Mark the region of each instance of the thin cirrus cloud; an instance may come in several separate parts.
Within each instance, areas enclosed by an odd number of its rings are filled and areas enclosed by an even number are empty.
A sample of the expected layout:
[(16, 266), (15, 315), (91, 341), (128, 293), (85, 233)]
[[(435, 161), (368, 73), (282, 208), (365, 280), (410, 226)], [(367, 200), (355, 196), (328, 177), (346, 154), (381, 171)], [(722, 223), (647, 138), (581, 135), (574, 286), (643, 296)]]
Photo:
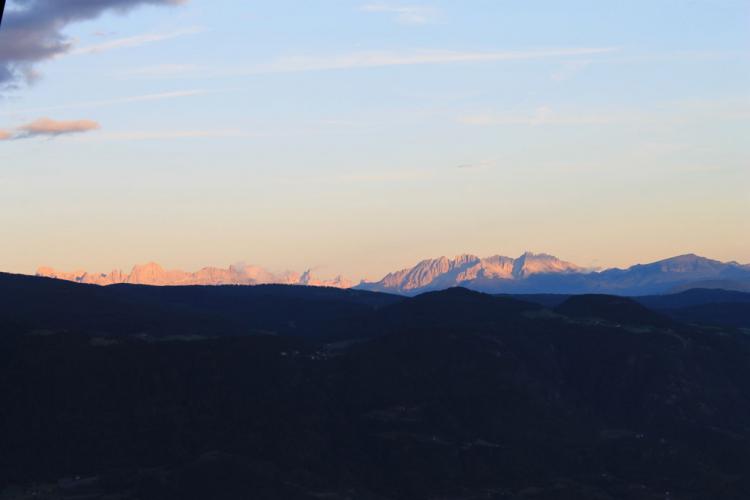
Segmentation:
[(118, 76), (124, 77), (147, 78), (168, 78), (186, 76), (192, 76), (201, 72), (203, 68), (194, 64), (159, 64), (126, 70), (119, 73)]
[(129, 96), (105, 100), (100, 100), (76, 102), (54, 106), (24, 109), (16, 111), (16, 113), (39, 113), (71, 109), (92, 108), (97, 108), (125, 104), (166, 100), (189, 97), (198, 96), (211, 93), (210, 91), (201, 89), (191, 89), (189, 90), (182, 90)]
[(592, 126), (637, 124), (642, 128), (647, 125), (655, 128), (672, 127), (676, 125), (697, 122), (703, 123), (725, 121), (747, 120), (750, 116), (750, 101), (737, 99), (709, 100), (692, 101), (673, 101), (646, 108), (621, 107), (587, 110), (555, 109), (547, 105), (542, 105), (532, 110), (501, 112), (487, 111), (462, 115), (457, 118), (458, 123), (468, 126), (481, 127), (504, 126), (568, 126), (573, 125)]
[(272, 63), (258, 66), (246, 72), (252, 74), (317, 71), (381, 67), (480, 62), (490, 62), (539, 59), (561, 57), (587, 56), (612, 52), (618, 50), (613, 47), (596, 47), (592, 48), (567, 48), (535, 50), (479, 52), (443, 51), (428, 51), (394, 52), (385, 51), (371, 52), (358, 52), (336, 56), (320, 57), (292, 57), (280, 59)]
[(477, 126), (521, 125), (528, 126), (557, 125), (601, 125), (624, 122), (633, 117), (626, 114), (618, 113), (578, 114), (562, 114), (547, 106), (540, 106), (531, 112), (511, 113), (483, 113), (463, 115), (457, 119), (462, 125)]
[(552, 74), (552, 79), (559, 82), (567, 81), (575, 77), (579, 73), (591, 65), (593, 61), (589, 60), (575, 60), (573, 61), (567, 61), (563, 63), (560, 69)]
[(7, 131), (0, 131), (0, 140), (15, 140), (41, 137), (52, 138), (66, 135), (79, 134), (98, 130), (101, 128), (99, 123), (91, 120), (83, 120), (61, 121), (55, 120), (48, 118), (41, 118), (35, 121), (16, 128), (13, 132)]
[(120, 38), (89, 46), (74, 49), (69, 52), (72, 55), (91, 54), (95, 54), (112, 50), (137, 47), (166, 40), (203, 33), (205, 30), (199, 27), (193, 27), (171, 32), (146, 34), (129, 37)]
[(75, 1), (49, 0), (24, 0), (16, 3), (16, 7), (6, 12), (0, 36), (0, 84), (17, 85), (19, 81), (33, 82), (39, 75), (34, 66), (43, 61), (71, 52), (74, 44), (62, 33), (69, 24), (94, 19), (108, 11), (125, 12), (142, 5), (174, 5), (183, 4), (187, 0), (97, 0)]
[(100, 141), (139, 141), (162, 140), (197, 139), (204, 138), (223, 139), (247, 139), (261, 137), (261, 134), (257, 134), (241, 130), (226, 130), (219, 129), (215, 130), (171, 130), (149, 131), (129, 131), (98, 134), (96, 138), (83, 138), (80, 140), (87, 141), (91, 140)]
[(347, 70), (400, 66), (433, 65), (469, 63), (480, 63), (558, 58), (565, 59), (585, 56), (589, 57), (614, 52), (620, 49), (613, 47), (584, 47), (582, 48), (561, 48), (530, 50), (500, 51), (459, 51), (437, 50), (375, 51), (361, 51), (330, 55), (314, 56), (298, 56), (282, 57), (270, 62), (247, 67), (215, 68), (184, 64), (170, 64), (135, 68), (121, 72), (120, 76), (134, 78), (171, 78), (177, 76), (184, 78), (216, 78), (250, 76), (274, 74)]
[(364, 4), (360, 9), (365, 12), (390, 14), (394, 16), (396, 21), (402, 24), (426, 24), (431, 23), (437, 20), (440, 12), (435, 8), (427, 6), (415, 5), (395, 5), (382, 3)]

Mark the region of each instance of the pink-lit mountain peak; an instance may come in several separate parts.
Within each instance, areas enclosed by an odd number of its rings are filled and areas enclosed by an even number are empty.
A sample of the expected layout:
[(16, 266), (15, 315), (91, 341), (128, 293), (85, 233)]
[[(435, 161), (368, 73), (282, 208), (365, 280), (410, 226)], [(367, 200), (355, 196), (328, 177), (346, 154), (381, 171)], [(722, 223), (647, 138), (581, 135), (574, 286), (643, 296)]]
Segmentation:
[(353, 283), (340, 276), (330, 280), (317, 278), (308, 270), (301, 274), (294, 272), (273, 273), (257, 266), (247, 265), (233, 265), (228, 268), (206, 267), (194, 272), (178, 270), (167, 270), (157, 263), (151, 262), (134, 266), (129, 274), (115, 269), (109, 273), (90, 273), (85, 271), (63, 272), (47, 267), (40, 267), (37, 271), (37, 276), (59, 279), (81, 283), (98, 285), (129, 284), (164, 286), (197, 285), (243, 285), (280, 284), (339, 287), (348, 289)]
[(389, 274), (378, 283), (379, 288), (404, 292), (428, 288), (444, 288), (478, 280), (512, 280), (545, 273), (562, 273), (583, 272), (583, 268), (550, 255), (528, 252), (517, 258), (513, 258), (499, 255), (483, 258), (467, 254), (458, 256), (452, 259), (445, 257), (423, 260), (412, 268), (405, 269)]

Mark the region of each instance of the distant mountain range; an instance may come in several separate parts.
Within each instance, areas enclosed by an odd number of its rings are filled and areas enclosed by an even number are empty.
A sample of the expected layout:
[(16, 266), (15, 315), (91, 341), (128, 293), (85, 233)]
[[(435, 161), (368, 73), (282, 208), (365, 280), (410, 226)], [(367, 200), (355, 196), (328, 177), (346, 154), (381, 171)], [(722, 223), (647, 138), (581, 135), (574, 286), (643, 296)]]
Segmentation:
[(341, 277), (330, 280), (319, 279), (313, 276), (310, 270), (300, 273), (288, 271), (280, 274), (276, 274), (259, 267), (250, 265), (234, 265), (227, 268), (206, 267), (196, 272), (188, 272), (180, 270), (166, 270), (154, 262), (146, 264), (134, 266), (129, 274), (117, 269), (109, 273), (92, 273), (85, 271), (63, 272), (47, 267), (40, 267), (37, 271), (36, 276), (52, 278), (81, 283), (98, 285), (131, 284), (165, 286), (192, 285), (242, 285), (283, 284), (345, 288), (351, 287), (353, 283)]
[(750, 265), (743, 265), (736, 262), (722, 262), (691, 254), (679, 256), (648, 264), (635, 265), (625, 269), (609, 269), (602, 271), (593, 271), (547, 254), (527, 253), (517, 258), (498, 256), (482, 258), (472, 255), (462, 255), (451, 259), (444, 257), (422, 261), (413, 267), (390, 273), (378, 282), (362, 282), (357, 286), (351, 281), (340, 276), (330, 280), (317, 278), (310, 271), (274, 273), (254, 265), (235, 265), (225, 268), (206, 267), (198, 271), (166, 270), (156, 263), (137, 265), (128, 273), (118, 270), (107, 273), (91, 273), (86, 271), (62, 272), (46, 267), (40, 267), (35, 275), (80, 283), (101, 285), (130, 284), (169, 286), (194, 285), (243, 285), (282, 284), (346, 288), (411, 295), (459, 286), (486, 293), (528, 294), (543, 293), (565, 294), (602, 293), (622, 295), (645, 295), (678, 292), (694, 288), (705, 288), (750, 291)]
[(372, 283), (364, 282), (356, 287), (359, 289), (412, 295), (459, 286), (487, 293), (556, 293), (560, 294), (605, 293), (623, 295), (646, 295), (681, 291), (693, 288), (719, 288), (733, 290), (750, 291), (750, 266), (731, 262), (726, 263), (691, 254), (676, 257), (648, 264), (640, 264), (624, 269), (610, 269), (596, 273), (546, 254), (526, 253), (518, 258), (499, 256), (484, 258), (471, 255), (464, 255), (451, 259), (444, 257), (422, 261), (412, 268), (390, 273), (380, 281)]

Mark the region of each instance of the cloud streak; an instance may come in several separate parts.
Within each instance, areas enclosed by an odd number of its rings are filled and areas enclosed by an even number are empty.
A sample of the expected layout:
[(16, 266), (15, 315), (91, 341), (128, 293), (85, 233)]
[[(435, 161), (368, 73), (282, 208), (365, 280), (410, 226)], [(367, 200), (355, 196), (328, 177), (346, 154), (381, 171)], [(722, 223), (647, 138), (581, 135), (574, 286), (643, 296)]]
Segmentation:
[(280, 59), (273, 63), (256, 67), (247, 73), (254, 74), (315, 71), (400, 66), (481, 62), (515, 61), (602, 54), (617, 51), (612, 47), (598, 48), (565, 48), (524, 51), (466, 52), (454, 51), (430, 51), (394, 52), (383, 51), (369, 52), (357, 52), (338, 56), (320, 57), (292, 57)]
[(404, 24), (427, 24), (435, 21), (438, 16), (438, 10), (432, 7), (415, 5), (405, 6), (400, 6), (381, 3), (365, 4), (360, 9), (365, 12), (394, 14), (397, 22)]
[[(202, 138), (241, 138), (246, 139), (259, 137), (259, 134), (255, 134), (241, 130), (164, 130), (160, 131), (131, 131), (107, 133), (101, 134), (91, 139), (98, 141), (139, 141), (162, 140), (197, 139)], [(80, 139), (88, 141), (90, 139)]]
[(678, 124), (699, 123), (708, 123), (722, 121), (745, 121), (750, 118), (750, 101), (744, 98), (738, 99), (729, 99), (715, 100), (671, 101), (646, 108), (622, 107), (580, 110), (572, 109), (556, 109), (546, 105), (541, 105), (532, 110), (499, 112), (491, 111), (484, 111), (476, 113), (468, 113), (457, 117), (458, 123), (468, 126), (479, 127), (510, 126), (555, 126), (584, 125), (593, 126), (634, 124), (640, 127), (664, 127), (671, 128)]
[(79, 134), (98, 130), (102, 127), (97, 122), (90, 120), (59, 121), (48, 118), (40, 118), (38, 120), (16, 128), (14, 132), (4, 131), (0, 131), (0, 140), (14, 140), (41, 137), (53, 138), (65, 135)]
[(565, 125), (603, 125), (623, 122), (633, 117), (622, 113), (580, 114), (562, 114), (547, 106), (539, 106), (533, 112), (500, 114), (496, 113), (490, 113), (470, 114), (459, 117), (458, 122), (464, 125), (481, 126), (519, 125), (528, 126)]
[(116, 39), (90, 46), (78, 48), (70, 51), (71, 55), (95, 54), (112, 50), (127, 48), (133, 48), (153, 43), (201, 33), (205, 30), (201, 28), (195, 27), (177, 31), (165, 33), (154, 33)]
[(210, 91), (199, 89), (192, 89), (139, 95), (103, 100), (76, 102), (68, 104), (18, 110), (14, 113), (42, 113), (52, 111), (57, 111), (70, 109), (93, 108), (97, 108), (125, 104), (166, 100), (187, 97), (198, 96), (211, 93)]
[(359, 51), (339, 54), (312, 56), (307, 55), (282, 57), (272, 61), (248, 67), (204, 67), (187, 64), (169, 64), (138, 68), (123, 71), (120, 75), (124, 77), (147, 78), (169, 78), (177, 76), (184, 78), (225, 78), (290, 73), (315, 72), (339, 70), (351, 70), (403, 66), (434, 65), (505, 62), (550, 59), (572, 59), (584, 56), (591, 57), (618, 51), (618, 47), (585, 47), (581, 48), (557, 48), (533, 50), (498, 51), (407, 50), (403, 51)]
[(94, 19), (108, 11), (125, 12), (142, 5), (179, 5), (187, 0), (80, 0), (72, 1), (50, 0), (15, 0), (16, 8), (6, 12), (0, 32), (0, 84), (12, 85), (22, 81), (29, 83), (39, 76), (34, 65), (69, 52), (73, 49), (72, 43), (63, 33), (64, 29), (72, 23)]

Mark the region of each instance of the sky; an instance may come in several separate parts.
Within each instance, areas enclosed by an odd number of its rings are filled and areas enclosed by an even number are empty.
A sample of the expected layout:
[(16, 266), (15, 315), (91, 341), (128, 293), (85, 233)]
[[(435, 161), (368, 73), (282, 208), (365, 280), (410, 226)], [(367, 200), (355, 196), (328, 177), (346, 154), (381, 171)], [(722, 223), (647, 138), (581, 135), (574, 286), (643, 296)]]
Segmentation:
[(525, 251), (546, 252), (587, 267), (621, 267), (687, 253), (750, 264), (750, 0), (576, 0), (312, 1), (160, 0), (11, 0), (0, 33), (0, 270), (32, 274), (38, 266), (105, 271), (151, 261), (187, 270), (245, 262), (276, 270), (313, 268), (321, 275), (373, 279), (426, 258), (462, 254), (518, 256)]

